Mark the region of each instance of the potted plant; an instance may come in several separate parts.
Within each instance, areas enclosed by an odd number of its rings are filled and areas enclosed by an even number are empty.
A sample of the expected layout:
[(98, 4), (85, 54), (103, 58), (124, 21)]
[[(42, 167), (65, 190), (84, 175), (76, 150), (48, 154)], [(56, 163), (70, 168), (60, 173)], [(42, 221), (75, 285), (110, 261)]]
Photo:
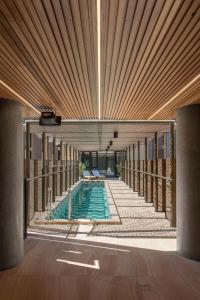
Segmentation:
[(79, 165), (79, 176), (82, 177), (83, 177), (83, 173), (86, 169), (86, 164), (82, 162), (80, 162)]
[(119, 176), (119, 180), (121, 180), (121, 175), (122, 169), (121, 165), (116, 165), (116, 169)]

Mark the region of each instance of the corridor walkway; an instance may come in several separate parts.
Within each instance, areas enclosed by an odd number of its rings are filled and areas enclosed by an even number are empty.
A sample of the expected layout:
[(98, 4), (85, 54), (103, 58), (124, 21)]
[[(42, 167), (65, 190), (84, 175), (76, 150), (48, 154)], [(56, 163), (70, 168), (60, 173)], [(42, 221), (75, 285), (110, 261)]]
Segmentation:
[(5, 300), (64, 300), (68, 299), (73, 300), (158, 300), (200, 300), (200, 294), (199, 289), (200, 281), (200, 263), (186, 259), (180, 256), (173, 251), (164, 251), (135, 247), (116, 245), (106, 242), (83, 241), (77, 238), (68, 238), (57, 235), (45, 234), (29, 234), (28, 238), (25, 242), (25, 257), (22, 263), (14, 268), (0, 273), (0, 299)]
[(110, 209), (120, 217), (122, 223), (115, 225), (53, 225), (44, 225), (40, 228), (35, 226), (30, 227), (28, 237), (25, 242), (25, 259), (20, 265), (14, 268), (0, 273), (0, 299), (7, 300), (30, 300), (34, 299), (41, 300), (65, 300), (67, 294), (67, 299), (74, 300), (119, 300), (124, 299), (129, 300), (169, 300), (173, 299), (182, 300), (200, 300), (199, 288), (200, 282), (200, 263), (183, 258), (176, 253), (176, 247), (175, 230), (169, 226), (169, 222), (165, 219), (164, 213), (155, 213), (154, 208), (151, 203), (145, 203), (144, 198), (140, 197), (129, 188), (123, 182), (107, 180), (107, 187)]

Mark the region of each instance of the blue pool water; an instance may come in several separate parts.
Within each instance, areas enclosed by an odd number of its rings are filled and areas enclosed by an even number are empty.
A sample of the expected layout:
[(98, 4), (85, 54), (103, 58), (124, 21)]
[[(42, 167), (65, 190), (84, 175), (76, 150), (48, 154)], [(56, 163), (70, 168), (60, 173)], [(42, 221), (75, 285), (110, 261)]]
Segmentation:
[[(106, 192), (104, 182), (100, 181), (91, 182), (87, 181), (84, 181), (79, 184), (71, 194), (71, 219), (110, 219), (110, 215), (108, 205)], [(51, 219), (68, 219), (68, 201), (66, 197), (51, 213), (50, 216)]]

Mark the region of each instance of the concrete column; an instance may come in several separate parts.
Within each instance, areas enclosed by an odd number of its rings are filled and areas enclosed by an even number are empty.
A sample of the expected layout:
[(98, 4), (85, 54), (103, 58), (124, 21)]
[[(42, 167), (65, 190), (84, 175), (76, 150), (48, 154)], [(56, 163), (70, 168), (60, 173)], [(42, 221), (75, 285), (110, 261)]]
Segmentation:
[[(30, 190), (31, 190), (30, 187), (31, 182), (25, 181), (24, 184), (25, 190), (24, 194), (25, 201), (24, 205), (25, 209), (24, 222), (24, 235), (25, 239), (27, 235), (27, 226), (29, 223), (30, 218), (29, 217), (30, 199), (31, 199)], [(27, 121), (26, 126), (26, 137), (25, 148), (26, 152), (25, 171), (25, 176), (26, 178), (30, 178), (31, 177), (30, 174), (31, 174), (30, 169), (30, 142), (31, 138), (30, 129), (30, 125)]]
[(177, 110), (177, 140), (176, 144), (177, 174), (177, 243), (177, 249), (179, 253), (186, 257), (197, 260), (200, 260), (200, 234), (199, 236), (200, 228), (200, 135), (199, 137), (200, 129), (200, 104), (193, 105), (184, 107)]
[(170, 205), (170, 224), (172, 227), (176, 227), (176, 169), (175, 150), (175, 133), (174, 124), (173, 122), (170, 126), (170, 179), (171, 177), (172, 181), (170, 181), (170, 190), (171, 194)]
[(22, 117), (22, 106), (17, 102), (10, 100), (0, 99), (0, 158), (0, 181), (1, 185), (0, 198), (0, 270), (6, 269), (16, 265), (23, 259), (23, 221), (24, 217), (23, 206), (23, 144)]

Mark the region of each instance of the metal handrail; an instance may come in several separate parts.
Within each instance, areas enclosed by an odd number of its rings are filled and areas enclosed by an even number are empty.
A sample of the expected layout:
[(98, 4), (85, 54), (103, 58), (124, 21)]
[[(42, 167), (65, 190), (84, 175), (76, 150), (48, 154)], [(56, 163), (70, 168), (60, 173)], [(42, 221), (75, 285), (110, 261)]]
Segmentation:
[(166, 177), (161, 175), (153, 174), (155, 173), (150, 173), (148, 172), (135, 169), (125, 168), (127, 167), (121, 167), (121, 168), (126, 170), (131, 171), (132, 176), (134, 173), (132, 172), (136, 172), (140, 173), (154, 177), (166, 180), (167, 181), (173, 181), (173, 179), (171, 178)]
[[(51, 166), (51, 168), (60, 167), (65, 168), (65, 170), (53, 172), (47, 173), (39, 176), (29, 177), (30, 178), (24, 177), (25, 180), (29, 182), (30, 181), (39, 179), (47, 177), (53, 175), (57, 174), (62, 173), (68, 169), (66, 168), (70, 166), (64, 165), (60, 165), (62, 166)], [(77, 167), (76, 167), (77, 169), (79, 168)]]

